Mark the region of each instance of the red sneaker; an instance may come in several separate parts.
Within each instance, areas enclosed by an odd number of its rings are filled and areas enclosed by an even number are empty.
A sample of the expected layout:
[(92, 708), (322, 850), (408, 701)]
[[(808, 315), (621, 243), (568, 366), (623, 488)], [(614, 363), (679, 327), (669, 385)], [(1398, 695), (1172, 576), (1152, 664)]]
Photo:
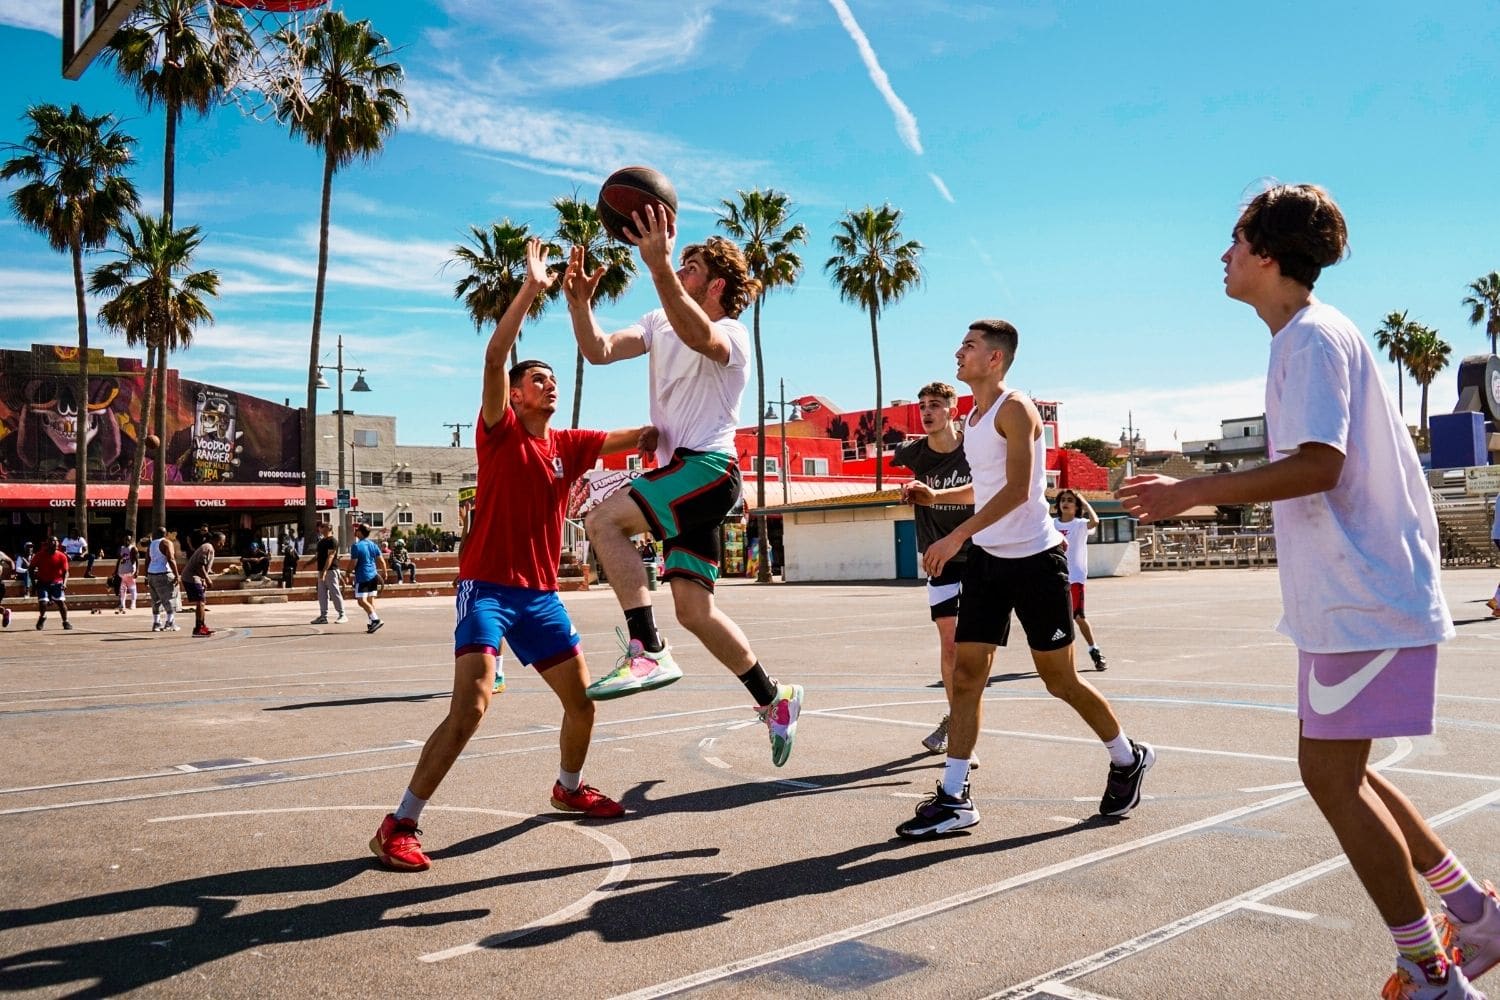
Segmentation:
[(625, 809), (621, 804), (611, 799), (594, 787), (584, 784), (575, 791), (568, 791), (559, 781), (554, 784), (551, 797), (552, 805), (561, 810), (572, 812), (580, 812), (589, 818), (616, 818), (624, 815)]
[(387, 866), (398, 870), (413, 871), (427, 870), (430, 866), (430, 859), (422, 850), (418, 837), (421, 833), (412, 819), (397, 820), (393, 814), (387, 814), (369, 845), (372, 852)]
[(214, 633), (214, 631), (206, 626), (196, 626), (191, 633), (193, 637), (211, 637)]

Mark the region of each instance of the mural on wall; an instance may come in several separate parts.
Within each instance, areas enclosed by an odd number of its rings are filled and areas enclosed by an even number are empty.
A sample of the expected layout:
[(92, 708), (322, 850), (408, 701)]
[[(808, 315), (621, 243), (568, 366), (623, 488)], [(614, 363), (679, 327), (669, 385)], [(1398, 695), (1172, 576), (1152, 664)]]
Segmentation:
[[(76, 427), (83, 420), (91, 482), (127, 482), (133, 457), (147, 431), (140, 425), (144, 409), (145, 370), (140, 359), (110, 357), (91, 349), (88, 399), (77, 399), (78, 349), (36, 344), (29, 351), (0, 350), (0, 480), (39, 482), (72, 481), (75, 475)], [(301, 484), (301, 414), (297, 409), (204, 383), (178, 378), (175, 370), (167, 371), (167, 482)], [(152, 454), (143, 462), (142, 482), (152, 481)]]

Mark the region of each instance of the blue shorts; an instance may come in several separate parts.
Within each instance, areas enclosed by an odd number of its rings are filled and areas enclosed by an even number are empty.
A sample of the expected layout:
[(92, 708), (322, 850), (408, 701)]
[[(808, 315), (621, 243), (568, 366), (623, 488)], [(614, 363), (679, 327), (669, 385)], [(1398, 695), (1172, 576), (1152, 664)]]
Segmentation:
[(542, 671), (579, 655), (581, 640), (556, 592), (505, 586), (461, 578), (457, 584), (455, 642), (455, 656), (478, 652), (497, 656), (503, 639), (520, 661)]
[(39, 602), (49, 600), (54, 603), (61, 603), (65, 601), (64, 585), (60, 582), (50, 583), (44, 583), (38, 582), (36, 586), (36, 592)]

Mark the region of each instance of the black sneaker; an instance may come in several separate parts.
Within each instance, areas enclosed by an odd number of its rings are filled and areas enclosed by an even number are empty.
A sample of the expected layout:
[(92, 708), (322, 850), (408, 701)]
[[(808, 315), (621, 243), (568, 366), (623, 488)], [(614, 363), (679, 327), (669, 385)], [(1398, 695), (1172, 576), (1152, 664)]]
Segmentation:
[(1107, 669), (1107, 663), (1101, 651), (1096, 647), (1089, 650), (1089, 655), (1093, 663), (1095, 670), (1101, 672)]
[(39, 617), (37, 621), (35, 626), (36, 630), (43, 630), (45, 623), (45, 617)]
[(928, 839), (948, 834), (976, 825), (980, 817), (970, 797), (969, 786), (966, 782), (959, 797), (948, 796), (943, 790), (942, 785), (938, 781), (935, 792), (924, 800), (916, 809), (914, 818), (899, 825), (896, 831), (898, 836), (907, 839)]
[(1150, 744), (1130, 740), (1130, 744), (1134, 753), (1134, 761), (1128, 765), (1111, 765), (1105, 791), (1099, 807), (1099, 814), (1108, 817), (1125, 817), (1139, 804), (1143, 782), (1146, 772), (1154, 765), (1156, 757), (1154, 749)]
[(384, 623), (382, 619), (377, 619), (367, 624), (367, 634), (371, 634), (377, 631), (382, 627)]
[(70, 621), (64, 620), (62, 623), (62, 628), (65, 630), (73, 630), (73, 626)]

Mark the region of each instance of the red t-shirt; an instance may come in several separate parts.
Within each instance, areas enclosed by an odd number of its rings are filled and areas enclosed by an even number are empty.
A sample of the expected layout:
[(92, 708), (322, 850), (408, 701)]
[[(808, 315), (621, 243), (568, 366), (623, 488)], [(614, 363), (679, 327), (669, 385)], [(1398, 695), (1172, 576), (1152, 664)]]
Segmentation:
[(478, 465), (476, 503), (460, 556), (460, 578), (541, 591), (555, 591), (566, 504), (571, 485), (596, 463), (605, 439), (604, 431), (552, 428), (544, 438), (528, 433), (509, 405), (496, 426), (486, 428), (482, 414), (476, 422), (476, 446)]
[(43, 583), (61, 583), (67, 575), (69, 568), (69, 560), (67, 556), (62, 550), (58, 549), (51, 553), (41, 552), (34, 556), (31, 562), (32, 573), (37, 581)]

